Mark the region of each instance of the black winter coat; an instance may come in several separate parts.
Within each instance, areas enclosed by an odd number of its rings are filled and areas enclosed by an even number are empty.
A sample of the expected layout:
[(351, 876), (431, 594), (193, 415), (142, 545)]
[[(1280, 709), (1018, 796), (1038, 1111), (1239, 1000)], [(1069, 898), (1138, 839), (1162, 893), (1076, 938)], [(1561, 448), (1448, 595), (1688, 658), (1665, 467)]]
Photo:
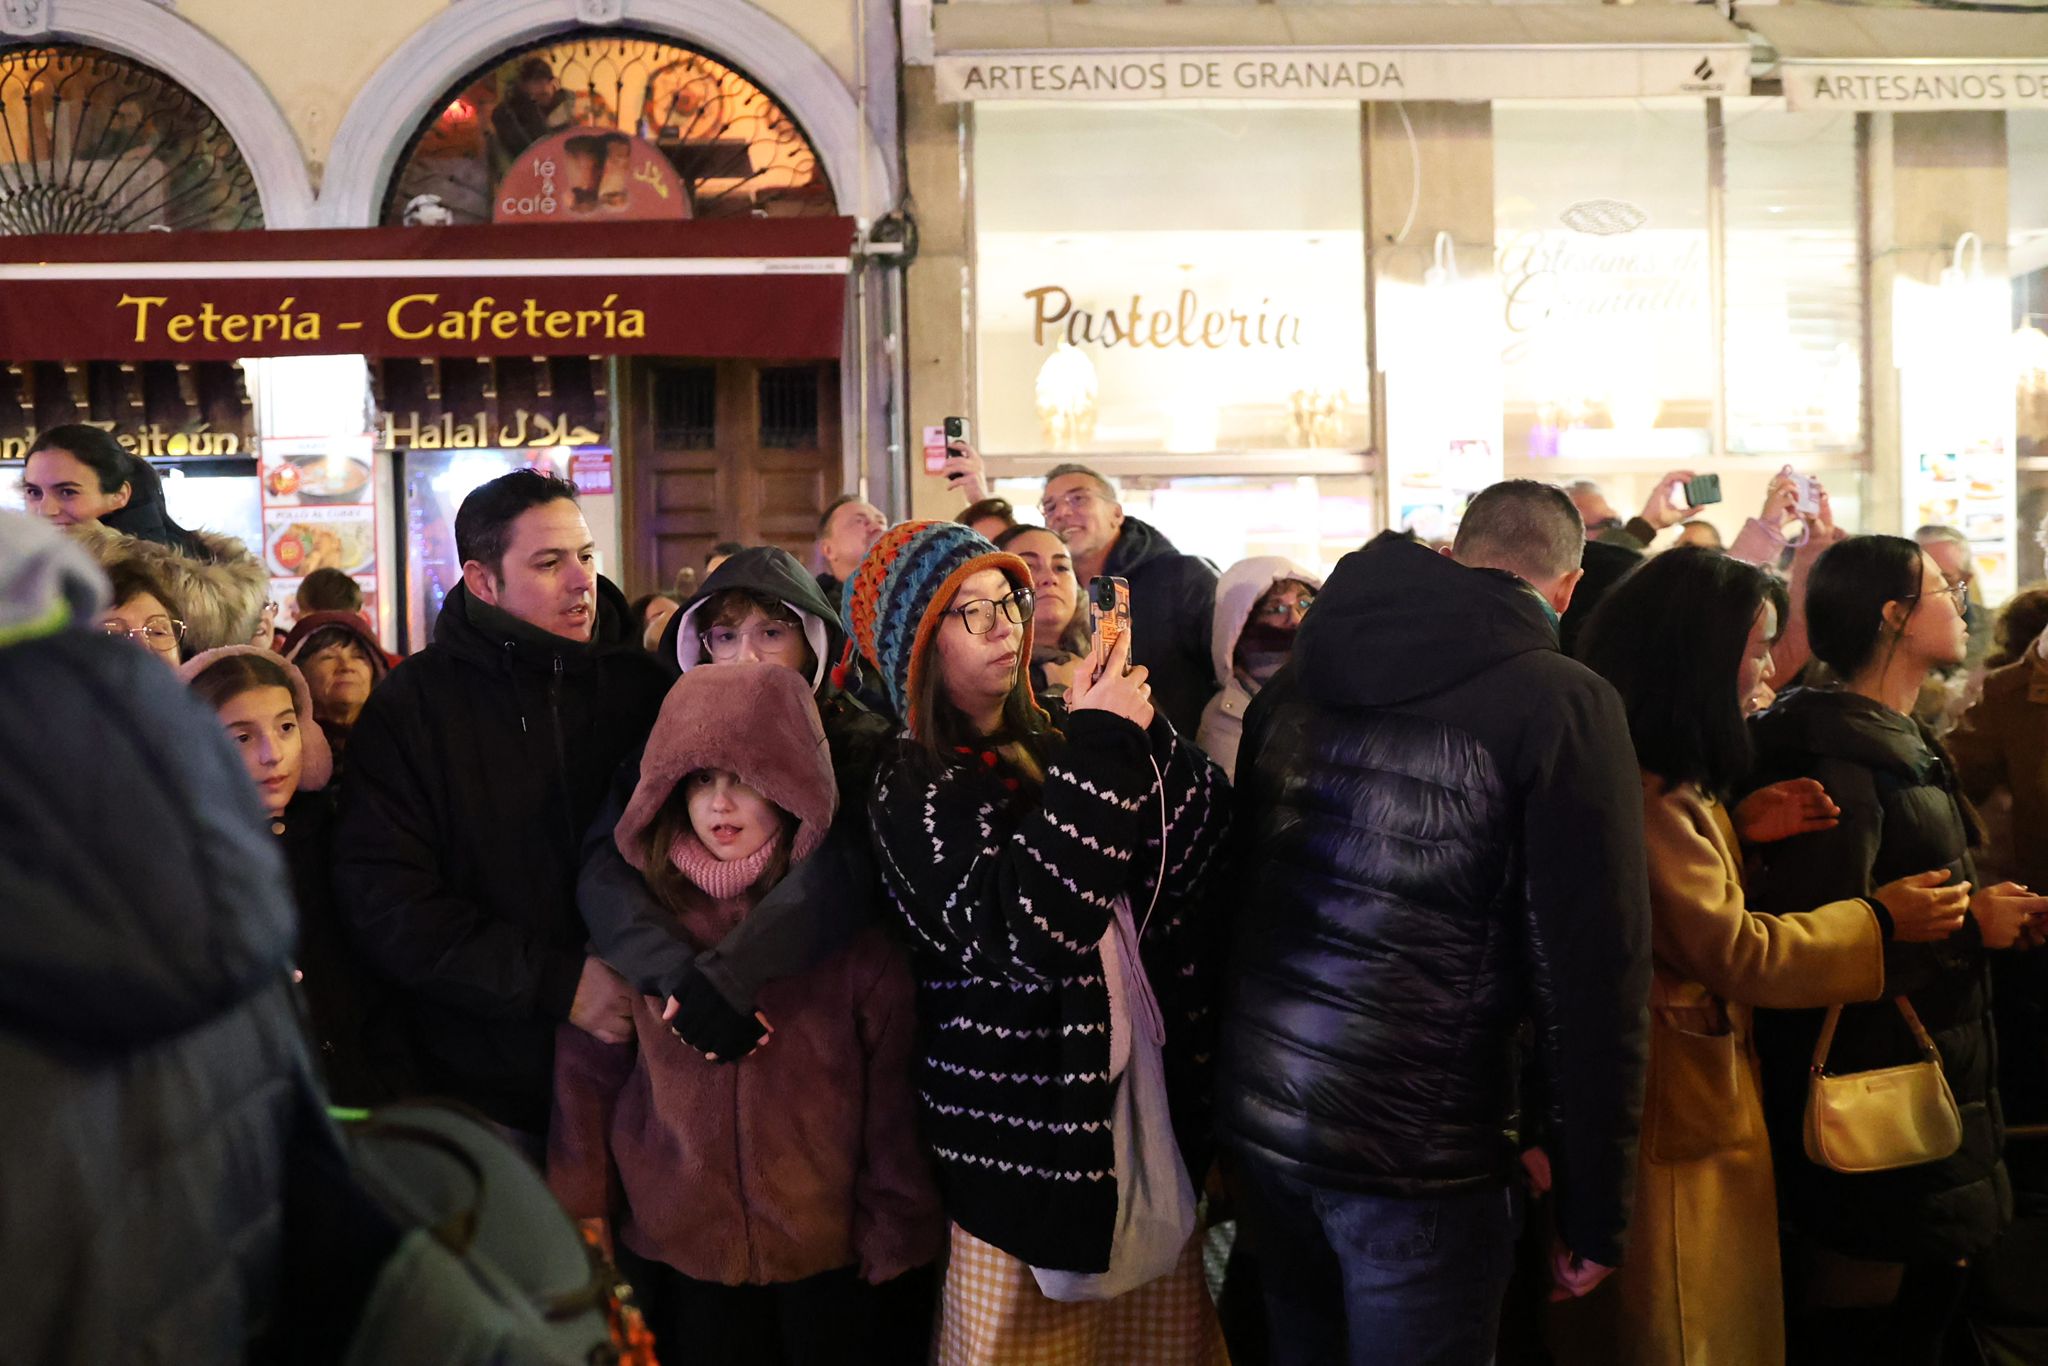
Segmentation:
[(1610, 685), (1559, 653), (1548, 608), (1529, 586), (1502, 572), (1469, 569), (1410, 542), (1384, 537), (1341, 561), (1300, 629), (1290, 665), (1260, 692), (1248, 714), (1237, 773), (1242, 886), (1217, 1084), (1221, 1141), (1319, 1186), (1421, 1197), (1509, 1181), (1520, 1118), (1517, 1030), (1532, 1015), (1549, 1112), (1540, 1138), (1552, 1158), (1562, 1236), (1577, 1254), (1617, 1266), (1630, 1207), (1646, 1045), (1650, 931), (1639, 774), (1622, 705)]
[(0, 692), (19, 703), (0, 709), (0, 1164), (0, 1362), (58, 1366), (240, 1362), (278, 1308), (288, 1154), (334, 1146), (287, 977), (295, 920), (284, 865), (242, 766), (215, 718), (158, 662), (126, 642), (72, 631), (0, 648)]
[(1217, 691), (1212, 645), (1214, 607), (1218, 572), (1206, 559), (1181, 553), (1161, 532), (1139, 519), (1127, 517), (1107, 558), (1104, 574), (1127, 579), (1130, 585), (1133, 663), (1149, 669), (1154, 703), (1180, 734), (1196, 736), (1203, 710)]
[(336, 908), (333, 887), (334, 806), (327, 791), (298, 793), (279, 822), (272, 822), (284, 849), (299, 919), (298, 943), (293, 958), (307, 1010), (309, 1033), (329, 1095), (336, 1105), (365, 1108), (395, 1100), (414, 1089), (402, 1031), (392, 1012), (387, 990), (363, 961)]
[(1213, 761), (1157, 721), (1149, 733), (1108, 712), (1082, 711), (1065, 718), (1065, 737), (1053, 736), (1040, 789), (995, 751), (962, 752), (937, 770), (910, 744), (880, 768), (867, 810), (888, 891), (911, 936), (919, 990), (921, 1114), (950, 1217), (968, 1232), (1032, 1266), (1099, 1272), (1107, 1267), (1119, 1202), (1111, 1128), (1110, 1003), (1100, 949), (1118, 894), (1129, 896), (1145, 967), (1167, 1029), (1163, 1055), (1176, 1136), (1197, 1187), (1207, 1169), (1214, 943), (1210, 870), (1226, 832), (1228, 786)]
[(554, 1029), (568, 1016), (584, 961), (585, 930), (574, 904), (581, 840), (620, 761), (645, 741), (667, 681), (647, 652), (621, 641), (624, 601), (608, 582), (601, 584), (598, 638), (588, 646), (542, 632), (471, 598), (460, 585), (447, 597), (431, 646), (403, 662), (373, 690), (350, 739), (350, 773), (337, 848), (337, 888), (342, 909), (367, 960), (398, 990), (420, 1079), (428, 1089), (466, 1101), (500, 1122), (531, 1133), (545, 1132), (551, 1102)]
[[(1851, 1177), (1815, 1165), (1804, 1155), (1802, 1122), (1812, 1053), (1824, 1011), (1758, 1011), (1757, 1029), (1781, 1203), (1793, 1223), (1813, 1240), (1850, 1256), (1885, 1261), (1948, 1260), (1984, 1252), (2010, 1218), (2011, 1193), (2000, 1155), (2003, 1142), (1986, 953), (1973, 918), (1940, 944), (1887, 942), (1885, 998), (1844, 1007), (1827, 1066), (1834, 1072), (1861, 1071), (1919, 1061), (1919, 1050), (1890, 997), (1904, 993), (1934, 1039), (1965, 1124), (1963, 1147), (1943, 1162)], [(1952, 772), (1940, 749), (1913, 720), (1856, 693), (1803, 689), (1787, 693), (1755, 726), (1759, 784), (1797, 777), (1818, 779), (1843, 813), (1835, 829), (1759, 847), (1764, 869), (1751, 895), (1759, 911), (1789, 915), (1846, 897), (1862, 897), (1900, 877), (1940, 869), (1974, 883), (1970, 824), (1960, 804)]]

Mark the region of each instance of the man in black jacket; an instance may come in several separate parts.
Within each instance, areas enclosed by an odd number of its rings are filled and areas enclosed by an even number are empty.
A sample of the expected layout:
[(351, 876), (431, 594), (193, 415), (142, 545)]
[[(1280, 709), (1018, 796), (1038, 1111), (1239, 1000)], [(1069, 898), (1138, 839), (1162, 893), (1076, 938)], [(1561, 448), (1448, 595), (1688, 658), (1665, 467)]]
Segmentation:
[(1391, 536), (1344, 557), (1301, 628), (1290, 665), (1254, 700), (1238, 767), (1244, 895), (1217, 1086), (1220, 1139), (1234, 1151), (1245, 1187), (1245, 1218), (1261, 1253), (1277, 1363), (1488, 1363), (1520, 1218), (1517, 1031), (1533, 1015), (1536, 1068), (1548, 1102), (1533, 1123), (1553, 1174), (1557, 1233), (1552, 1269), (1566, 1293), (1583, 1294), (1619, 1262), (1630, 1204), (1645, 1052), (1650, 936), (1640, 782), (1623, 709), (1612, 687), (1556, 650), (1557, 622), (1579, 579), (1584, 527), (1561, 490), (1518, 480), (1484, 490), (1467, 511), (1450, 558)]
[(555, 1029), (564, 1019), (609, 1042), (631, 1039), (629, 988), (586, 950), (574, 895), (581, 839), (620, 760), (645, 741), (667, 682), (652, 658), (625, 637), (624, 598), (595, 572), (591, 537), (570, 484), (533, 471), (518, 471), (481, 486), (464, 500), (454, 528), (465, 577), (443, 604), (432, 645), (402, 663), (372, 692), (350, 740), (350, 779), (336, 851), (340, 903), (371, 963), (398, 988), (428, 1088), (467, 1101), (510, 1130), (537, 1139), (548, 1125)]
[(1102, 475), (1082, 465), (1064, 464), (1050, 471), (1040, 505), (1045, 525), (1065, 542), (1072, 556), (1075, 574), (1084, 588), (1096, 576), (1122, 577), (1130, 583), (1132, 624), (1132, 664), (1148, 669), (1155, 707), (1165, 714), (1180, 734), (1192, 738), (1198, 731), (1202, 711), (1217, 690), (1212, 649), (1213, 617), (1218, 573), (1206, 559), (1181, 553), (1159, 530), (1124, 513), (1114, 486)]

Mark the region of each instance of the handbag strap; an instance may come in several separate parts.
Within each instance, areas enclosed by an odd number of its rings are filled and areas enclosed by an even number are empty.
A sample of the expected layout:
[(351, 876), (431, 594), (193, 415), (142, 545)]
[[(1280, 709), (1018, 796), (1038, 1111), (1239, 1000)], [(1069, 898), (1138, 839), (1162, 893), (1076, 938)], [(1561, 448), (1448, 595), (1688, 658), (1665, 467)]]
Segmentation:
[[(1938, 1050), (1907, 997), (1902, 994), (1891, 998), (1924, 1054), (1938, 1066), (1941, 1060)], [(1825, 1075), (1825, 1066), (1843, 1007), (1838, 1004), (1829, 1007), (1816, 1044), (1810, 1071), (1815, 1075)]]

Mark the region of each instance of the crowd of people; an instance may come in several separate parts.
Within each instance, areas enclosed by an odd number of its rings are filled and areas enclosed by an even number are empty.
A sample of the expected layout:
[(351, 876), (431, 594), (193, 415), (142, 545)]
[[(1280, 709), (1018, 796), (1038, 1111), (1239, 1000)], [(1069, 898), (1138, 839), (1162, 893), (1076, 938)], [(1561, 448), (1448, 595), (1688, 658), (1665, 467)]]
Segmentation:
[[(1447, 546), (1386, 533), (1322, 573), (1274, 556), (1217, 568), (1125, 511), (1113, 482), (1081, 464), (1048, 475), (1035, 524), (989, 493), (972, 449), (954, 451), (959, 520), (897, 522), (853, 495), (824, 510), (812, 566), (780, 548), (719, 544), (689, 592), (628, 599), (603, 576), (572, 484), (526, 469), (473, 490), (454, 525), (463, 571), (422, 651), (386, 656), (345, 575), (310, 576), (288, 635), (236, 586), (245, 550), (170, 524), (152, 473), (86, 427), (36, 442), (26, 518), (0, 517), (0, 676), (33, 705), (0, 714), (0, 892), (19, 926), (0, 955), (0, 1264), (17, 1290), (0, 1324), (0, 1361), (259, 1360), (294, 1332), (276, 1286), (295, 1229), (290, 1146), (321, 1140), (327, 1109), (445, 1096), (486, 1117), (625, 1275), (664, 1361), (1208, 1366), (1212, 1363), (1995, 1363), (2048, 1360), (2048, 1152), (2006, 1128), (2048, 1123), (2048, 792), (2048, 590), (2020, 594), (1993, 626), (1973, 597), (1966, 540), (1845, 534), (1783, 481), (1725, 550), (1666, 482), (1627, 522), (1592, 488), (1507, 480), (1475, 495)], [(1085, 585), (1105, 575), (1129, 584), (1128, 632), (1094, 630)], [(1834, 1110), (1820, 1078), (1891, 1077)], [(349, 1276), (334, 1277), (324, 1331), (346, 1337)], [(1832, 1142), (1878, 1142), (1891, 1156), (1859, 1166)]]

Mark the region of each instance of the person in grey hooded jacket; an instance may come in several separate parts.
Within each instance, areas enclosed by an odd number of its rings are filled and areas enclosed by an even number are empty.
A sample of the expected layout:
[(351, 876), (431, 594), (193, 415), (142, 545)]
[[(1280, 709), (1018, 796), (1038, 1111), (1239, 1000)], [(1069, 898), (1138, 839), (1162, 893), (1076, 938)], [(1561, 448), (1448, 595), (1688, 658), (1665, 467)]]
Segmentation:
[(1245, 714), (1258, 692), (1288, 660), (1295, 634), (1322, 584), (1322, 577), (1281, 555), (1248, 558), (1231, 566), (1217, 583), (1212, 648), (1219, 691), (1203, 709), (1196, 742), (1233, 780)]
[(0, 939), (0, 1215), (0, 1274), (8, 1304), (0, 1319), (0, 1361), (55, 1366), (248, 1361), (282, 1315), (288, 1153), (333, 1142), (292, 997), (287, 967), (296, 927), (291, 888), (241, 763), (208, 711), (146, 653), (87, 628), (105, 602), (106, 584), (83, 551), (30, 519), (0, 512), (0, 688), (20, 702), (0, 715), (0, 895), (8, 930)]

